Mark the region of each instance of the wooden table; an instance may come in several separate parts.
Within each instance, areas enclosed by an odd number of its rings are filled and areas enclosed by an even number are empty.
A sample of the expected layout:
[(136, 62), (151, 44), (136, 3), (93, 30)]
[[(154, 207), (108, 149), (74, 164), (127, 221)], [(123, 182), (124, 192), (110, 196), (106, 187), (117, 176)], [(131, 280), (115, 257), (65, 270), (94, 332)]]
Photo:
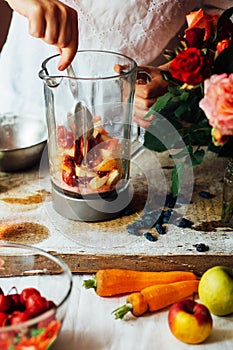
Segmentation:
[[(143, 235), (137, 236), (128, 233), (126, 227), (140, 217), (147, 199), (147, 192), (145, 184), (148, 181), (155, 185), (154, 198), (159, 198), (162, 188), (157, 171), (168, 179), (171, 169), (168, 159), (163, 155), (159, 155), (160, 169), (146, 169), (146, 164), (152, 163), (148, 160), (155, 155), (143, 153), (132, 166), (132, 179), (135, 189), (132, 213), (108, 222), (98, 223), (90, 223), (69, 221), (56, 213), (52, 206), (50, 181), (47, 168), (43, 165), (20, 173), (0, 173), (0, 236), (3, 241), (25, 243), (37, 246), (63, 258), (74, 273), (74, 284), (69, 311), (58, 342), (54, 346), (54, 350), (116, 350), (143, 350), (154, 349), (165, 350), (169, 349), (180, 350), (192, 349), (231, 350), (233, 343), (233, 317), (214, 317), (214, 329), (208, 340), (203, 345), (193, 346), (181, 343), (172, 336), (168, 328), (167, 319), (168, 309), (137, 319), (130, 315), (126, 320), (115, 320), (111, 312), (125, 302), (125, 297), (113, 298), (99, 298), (93, 290), (87, 290), (82, 287), (82, 280), (89, 277), (92, 273), (100, 268), (122, 267), (143, 270), (168, 270), (181, 269), (193, 271), (200, 275), (210, 266), (221, 264), (233, 267), (233, 240), (232, 229), (223, 227), (220, 220), (223, 171), (226, 161), (216, 158), (211, 154), (207, 156), (203, 165), (195, 169), (194, 185), (190, 205), (179, 204), (176, 210), (183, 212), (184, 216), (194, 222), (193, 227), (183, 229), (171, 224), (168, 225), (166, 234), (160, 235), (153, 230), (157, 240), (153, 242), (147, 240)], [(202, 190), (215, 194), (212, 199), (203, 199), (197, 194)], [(209, 246), (209, 250), (202, 253), (196, 251), (197, 243), (204, 243)]]
[[(0, 173), (0, 237), (5, 240), (36, 245), (61, 257), (67, 262), (74, 273), (93, 272), (101, 268), (109, 268), (113, 267), (146, 270), (169, 270), (180, 269), (191, 270), (200, 275), (208, 268), (214, 265), (220, 264), (233, 267), (233, 238), (232, 229), (223, 226), (220, 219), (221, 211), (223, 173), (225, 165), (225, 160), (216, 158), (212, 153), (207, 155), (203, 164), (195, 168), (194, 181), (190, 183), (187, 175), (187, 184), (182, 194), (187, 199), (187, 204), (178, 203), (174, 210), (181, 215), (193, 221), (194, 225), (190, 228), (181, 228), (169, 223), (166, 228), (166, 234), (160, 236), (154, 227), (151, 231), (156, 240), (152, 242), (146, 239), (143, 235), (147, 229), (143, 229), (140, 236), (136, 236), (128, 232), (127, 225), (131, 225), (141, 218), (147, 200), (163, 203), (167, 182), (170, 178), (171, 167), (166, 154), (156, 154), (144, 149), (133, 161), (131, 170), (134, 195), (131, 205), (131, 213), (110, 221), (96, 223), (72, 221), (60, 216), (53, 208), (51, 194), (51, 187), (46, 158), (46, 151), (42, 162), (39, 167), (19, 173)], [(203, 243), (210, 247), (208, 251), (200, 253), (195, 249), (198, 243)], [(215, 196), (209, 200), (199, 196), (199, 192), (204, 190), (211, 192)]]

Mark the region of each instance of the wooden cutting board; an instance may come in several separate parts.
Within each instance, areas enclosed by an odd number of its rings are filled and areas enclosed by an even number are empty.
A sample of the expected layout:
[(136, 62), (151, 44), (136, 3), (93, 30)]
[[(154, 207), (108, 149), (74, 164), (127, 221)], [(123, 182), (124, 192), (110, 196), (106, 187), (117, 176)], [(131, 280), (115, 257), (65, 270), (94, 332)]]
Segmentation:
[[(23, 172), (6, 174), (0, 172), (0, 238), (5, 241), (35, 245), (60, 257), (66, 262), (74, 273), (94, 272), (101, 268), (126, 268), (130, 269), (163, 271), (174, 270), (190, 270), (200, 275), (208, 268), (215, 265), (226, 265), (233, 268), (233, 232), (231, 228), (224, 227), (220, 220), (222, 195), (223, 173), (226, 161), (218, 158), (212, 153), (207, 153), (203, 164), (195, 168), (194, 174), (187, 172), (182, 193), (174, 210), (182, 216), (190, 220), (194, 223), (191, 228), (180, 228), (173, 224), (164, 225), (165, 229), (165, 234), (159, 234), (155, 228), (142, 228), (137, 235), (129, 233), (129, 226), (143, 224), (142, 216), (145, 212), (145, 208), (159, 208), (163, 207), (166, 192), (168, 191), (172, 164), (167, 153), (157, 154), (147, 150), (143, 150), (132, 160), (131, 171), (131, 177), (134, 191), (130, 209), (120, 217), (106, 222), (89, 223), (69, 220), (59, 215), (53, 208), (52, 204), (50, 179), (46, 162), (42, 162), (38, 167)], [(200, 197), (199, 191), (207, 191), (213, 194), (213, 198), (208, 199)], [(198, 243), (203, 243), (208, 247), (207, 251), (197, 252)], [(154, 241), (148, 240), (144, 235), (147, 231), (154, 237)]]

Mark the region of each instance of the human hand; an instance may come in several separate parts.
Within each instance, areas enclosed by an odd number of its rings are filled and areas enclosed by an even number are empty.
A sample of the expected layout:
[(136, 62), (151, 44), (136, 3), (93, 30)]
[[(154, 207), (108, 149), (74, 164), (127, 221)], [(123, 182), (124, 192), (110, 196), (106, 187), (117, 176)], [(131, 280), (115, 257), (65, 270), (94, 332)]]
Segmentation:
[(78, 45), (78, 20), (77, 11), (57, 0), (6, 0), (12, 9), (28, 19), (28, 31), (31, 36), (38, 38), (40, 38), (47, 43), (55, 46), (61, 55), (58, 65), (58, 70), (64, 70), (72, 61), (77, 51)]
[(134, 121), (141, 127), (146, 129), (150, 124), (153, 119), (153, 115), (145, 119), (144, 117), (148, 111), (149, 108), (156, 102), (157, 98), (165, 93), (167, 89), (168, 84), (163, 78), (161, 74), (161, 69), (167, 69), (166, 66), (157, 67), (149, 66), (139, 66), (138, 69), (140, 71), (144, 71), (151, 76), (151, 81), (147, 81), (140, 80), (142, 79), (137, 80), (135, 93), (134, 108)]

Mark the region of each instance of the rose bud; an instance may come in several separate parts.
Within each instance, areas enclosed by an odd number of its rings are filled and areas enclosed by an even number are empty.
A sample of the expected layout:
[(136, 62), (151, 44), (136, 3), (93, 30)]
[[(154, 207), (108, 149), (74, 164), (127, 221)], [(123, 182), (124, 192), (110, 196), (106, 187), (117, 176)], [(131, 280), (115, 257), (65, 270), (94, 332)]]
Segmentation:
[(211, 135), (212, 133), (212, 141), (214, 145), (218, 147), (218, 146), (222, 146), (228, 141), (229, 137), (230, 136), (224, 135), (223, 136), (217, 128), (212, 128)]
[(216, 49), (217, 47), (217, 52), (220, 53), (224, 50), (229, 47), (229, 43), (230, 43), (229, 39), (225, 39), (219, 42), (218, 43)]
[(205, 29), (203, 28), (190, 28), (192, 29), (188, 29), (185, 34), (185, 40), (188, 47), (192, 47), (201, 48), (203, 44), (203, 41), (205, 33)]

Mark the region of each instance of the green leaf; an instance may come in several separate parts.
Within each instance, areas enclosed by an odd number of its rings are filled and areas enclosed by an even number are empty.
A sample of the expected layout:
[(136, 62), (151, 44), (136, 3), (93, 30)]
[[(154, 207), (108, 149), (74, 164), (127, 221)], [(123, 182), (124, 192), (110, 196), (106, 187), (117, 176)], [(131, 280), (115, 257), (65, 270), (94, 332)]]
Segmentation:
[(179, 194), (179, 193), (181, 189), (183, 177), (184, 171), (184, 162), (177, 162), (174, 167), (172, 173), (172, 177), (170, 190), (174, 198), (175, 197)]
[(231, 45), (220, 53), (216, 59), (215, 61), (213, 73), (218, 74), (226, 73), (228, 74), (233, 73), (233, 46)]
[(188, 99), (188, 95), (186, 91), (182, 90), (179, 86), (174, 85), (170, 85), (169, 87), (168, 85), (168, 91), (162, 96), (160, 96), (150, 109), (148, 113), (144, 116), (145, 119), (149, 117), (155, 112), (162, 112), (164, 109), (174, 111), (174, 103), (177, 104)]
[(182, 105), (181, 103), (178, 107), (178, 108), (175, 109), (174, 113), (176, 117), (181, 119), (184, 115), (185, 118), (186, 115), (190, 115), (188, 114), (192, 111), (191, 110), (188, 104), (184, 103)]
[(184, 102), (187, 101), (190, 95), (190, 92), (180, 89), (181, 90), (180, 99), (183, 103)]
[(181, 159), (185, 157), (187, 157), (188, 154), (192, 153), (192, 146), (188, 146), (184, 148), (177, 153), (172, 155), (171, 157), (174, 159)]
[(32, 329), (31, 330), (31, 336), (36, 336), (42, 334), (45, 330), (45, 328), (40, 328), (36, 329), (34, 328)]
[(163, 152), (167, 150), (167, 149), (163, 143), (157, 138), (152, 135), (152, 134), (147, 131), (146, 132), (144, 138), (144, 146), (149, 149), (153, 151), (159, 152)]
[(220, 16), (218, 20), (217, 27), (217, 29), (213, 38), (213, 42), (216, 42), (217, 38), (218, 40), (219, 34), (221, 31), (222, 27), (226, 21), (231, 20), (230, 18), (231, 18), (233, 11), (233, 7), (232, 7), (228, 9), (223, 12)]
[[(194, 122), (188, 126), (189, 125), (185, 125), (184, 127), (183, 134), (182, 132), (183, 139), (187, 146), (188, 145), (208, 145), (211, 141), (212, 140), (211, 133), (211, 127), (206, 117), (204, 115), (203, 119), (197, 122)], [(198, 113), (197, 115), (194, 115), (194, 117), (197, 117)]]
[(165, 107), (168, 101), (172, 98), (172, 94), (169, 92), (168, 92), (162, 96), (159, 97), (156, 102), (152, 107), (151, 109), (154, 111), (159, 112)]
[(193, 167), (194, 166), (201, 164), (203, 160), (205, 153), (206, 152), (202, 149), (199, 149), (197, 150), (193, 153), (190, 154), (191, 159)]
[(224, 23), (229, 19), (230, 19), (233, 14), (233, 7), (231, 7), (229, 8), (222, 13), (219, 18), (217, 25), (217, 29), (219, 30)]
[(163, 52), (163, 56), (169, 61), (170, 61), (175, 58), (176, 55), (174, 51), (173, 50), (165, 49)]
[[(182, 133), (180, 134), (176, 129), (182, 128), (182, 124), (181, 124), (176, 120), (169, 120), (158, 113), (153, 120), (151, 124), (147, 129), (145, 133), (144, 142), (144, 146), (150, 149), (155, 151), (162, 152), (170, 149), (177, 148), (177, 144), (182, 141)], [(175, 123), (176, 127), (173, 125)]]
[(179, 95), (178, 96), (182, 94), (184, 94), (182, 93), (186, 91), (181, 89), (180, 90), (180, 85), (170, 85), (168, 86), (168, 90), (172, 95), (173, 96)]

